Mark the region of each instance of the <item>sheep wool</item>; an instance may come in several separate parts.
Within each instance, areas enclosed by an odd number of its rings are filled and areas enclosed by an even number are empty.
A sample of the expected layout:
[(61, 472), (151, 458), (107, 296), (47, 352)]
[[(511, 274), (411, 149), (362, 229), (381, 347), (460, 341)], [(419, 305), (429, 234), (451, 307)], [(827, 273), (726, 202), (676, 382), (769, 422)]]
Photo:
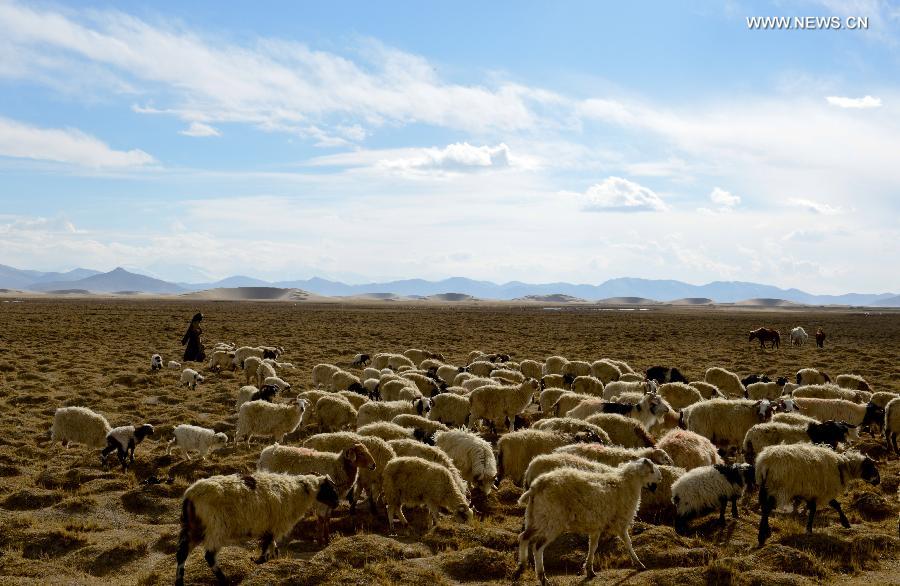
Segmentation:
[(470, 399), (466, 396), (446, 392), (437, 396), (432, 399), (432, 408), (428, 415), (429, 419), (451, 427), (460, 427), (465, 426), (469, 418), (470, 406)]
[(467, 430), (461, 429), (442, 432), (438, 432), (434, 434), (435, 445), (449, 455), (463, 477), (473, 489), (477, 488), (485, 495), (489, 495), (498, 472), (496, 459), (491, 445), (479, 436)]
[(723, 463), (715, 446), (709, 439), (691, 431), (679, 429), (673, 429), (667, 433), (658, 441), (657, 446), (670, 456), (675, 465), (689, 471), (699, 467), (710, 466)]
[(682, 410), (682, 420), (685, 428), (708, 438), (716, 445), (728, 445), (736, 447), (740, 447), (747, 432), (752, 426), (768, 420), (771, 416), (773, 409), (771, 404), (768, 400), (754, 401), (743, 399), (732, 400), (728, 399), (713, 399), (694, 404)]
[(85, 407), (77, 406), (59, 408), (55, 411), (53, 423), (51, 429), (51, 442), (60, 441), (64, 447), (71, 443), (81, 444), (93, 448), (102, 448), (106, 446), (106, 437), (112, 428), (104, 416)]
[(754, 484), (754, 467), (748, 464), (717, 464), (695, 468), (687, 472), (674, 482), (671, 490), (673, 503), (676, 509), (676, 531), (683, 533), (690, 518), (719, 508), (720, 512), (719, 522), (724, 524), (727, 503), (731, 501), (733, 518), (738, 518), (737, 501), (747, 487)]
[(862, 404), (840, 399), (803, 398), (799, 398), (794, 400), (801, 412), (820, 421), (834, 420), (843, 421), (858, 427), (874, 424), (878, 426), (882, 425), (884, 420), (884, 410), (873, 403)]
[(617, 414), (607, 413), (599, 413), (586, 418), (587, 422), (601, 427), (608, 435), (610, 439), (610, 443), (630, 448), (637, 448), (650, 447), (656, 444), (646, 429), (638, 420)]
[(315, 365), (312, 371), (312, 386), (315, 388), (330, 387), (333, 375), (341, 370), (339, 367), (329, 364), (320, 364)]
[(728, 397), (736, 398), (737, 397), (744, 397), (745, 393), (745, 388), (737, 374), (720, 367), (713, 367), (706, 370), (704, 379), (706, 383), (712, 384)]
[(473, 512), (449, 469), (439, 464), (417, 457), (396, 457), (388, 463), (383, 474), (383, 494), (387, 507), (390, 530), (394, 528), (394, 519), (397, 515), (403, 524), (408, 524), (402, 509), (403, 505), (414, 506), (425, 505), (429, 512), (429, 528), (437, 523), (439, 512), (443, 509), (450, 511), (458, 521), (465, 523), (472, 518)]
[(591, 363), (591, 372), (592, 376), (600, 380), (605, 384), (619, 380), (622, 374), (620, 366), (607, 359), (601, 359)]
[(678, 411), (692, 404), (702, 401), (703, 397), (699, 390), (683, 382), (669, 382), (659, 386), (658, 391), (659, 395), (670, 405), (672, 409)]
[(587, 376), (578, 376), (572, 381), (571, 390), (576, 393), (601, 397), (603, 396), (604, 386), (603, 382), (598, 378), (589, 375)]
[(386, 441), (397, 439), (410, 439), (414, 438), (414, 430), (390, 422), (378, 421), (357, 428), (357, 434), (364, 436), (373, 436), (378, 437)]
[(573, 454), (591, 461), (616, 466), (628, 462), (646, 458), (659, 465), (673, 466), (674, 462), (666, 452), (658, 448), (625, 448), (618, 446), (606, 446), (598, 444), (580, 443), (562, 446), (558, 448), (554, 452)]
[(511, 427), (516, 415), (522, 413), (532, 401), (534, 396), (540, 389), (538, 381), (534, 379), (527, 379), (515, 387), (480, 387), (476, 389), (469, 395), (470, 403), (470, 421), (484, 419), (490, 422), (495, 426), (502, 425), (507, 418)]
[(872, 392), (873, 390), (867, 381), (862, 376), (854, 374), (842, 374), (837, 376), (835, 380), (836, 384), (842, 387), (854, 390), (858, 390)]
[(544, 375), (562, 375), (565, 365), (569, 361), (565, 358), (560, 356), (551, 356), (545, 360), (542, 371)]
[(319, 399), (315, 405), (315, 418), (323, 432), (340, 431), (344, 429), (351, 428), (355, 425), (357, 417), (357, 411), (350, 402), (343, 396), (336, 394), (329, 394)]
[(519, 368), (520, 372), (527, 378), (532, 378), (539, 380), (543, 374), (542, 364), (533, 360), (528, 359), (521, 361)]
[(235, 435), (235, 445), (241, 438), (246, 437), (248, 446), (253, 435), (271, 437), (277, 442), (282, 442), (285, 435), (294, 431), (299, 427), (303, 414), (308, 404), (305, 399), (298, 398), (296, 402), (291, 404), (275, 404), (262, 400), (248, 401), (239, 408), (237, 427)]
[(693, 381), (687, 384), (699, 391), (704, 400), (707, 400), (713, 398), (724, 398), (724, 396), (715, 385), (702, 381)]
[(540, 475), (561, 468), (571, 468), (585, 471), (601, 473), (615, 471), (615, 466), (595, 462), (575, 454), (563, 452), (555, 452), (548, 454), (543, 454), (536, 457), (528, 465), (523, 482), (523, 487), (526, 491)]
[(166, 452), (168, 455), (174, 447), (178, 447), (184, 454), (187, 459), (190, 460), (189, 451), (197, 451), (202, 459), (205, 459), (207, 454), (210, 449), (227, 445), (228, 439), (226, 434), (210, 429), (192, 425), (180, 424), (173, 429), (173, 438), (168, 444)]

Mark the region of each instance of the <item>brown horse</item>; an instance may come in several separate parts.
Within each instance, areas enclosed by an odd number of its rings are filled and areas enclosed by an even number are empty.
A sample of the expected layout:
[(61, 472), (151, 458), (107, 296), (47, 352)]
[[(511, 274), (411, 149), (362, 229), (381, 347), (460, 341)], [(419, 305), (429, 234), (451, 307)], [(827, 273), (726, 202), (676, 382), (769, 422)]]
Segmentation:
[(755, 330), (750, 331), (749, 336), (749, 341), (751, 342), (755, 339), (759, 340), (761, 348), (765, 349), (766, 342), (771, 342), (772, 349), (780, 347), (780, 333), (776, 330), (762, 327)]
[(826, 333), (820, 328), (815, 332), (815, 338), (817, 347), (822, 348), (824, 347), (824, 342), (826, 337)]

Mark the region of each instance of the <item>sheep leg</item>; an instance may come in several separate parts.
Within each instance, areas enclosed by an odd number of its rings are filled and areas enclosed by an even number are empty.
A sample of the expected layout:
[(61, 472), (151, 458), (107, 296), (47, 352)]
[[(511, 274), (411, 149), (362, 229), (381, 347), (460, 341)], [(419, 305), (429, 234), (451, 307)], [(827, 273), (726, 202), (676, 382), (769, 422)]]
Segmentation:
[(547, 580), (544, 565), (544, 559), (543, 557), (544, 551), (549, 544), (549, 541), (543, 541), (534, 549), (535, 571), (539, 580), (540, 580), (542, 586), (546, 586)]
[(186, 560), (193, 545), (190, 539), (189, 531), (187, 526), (183, 526), (180, 533), (176, 558), (177, 564), (175, 586), (183, 586), (184, 582), (185, 564)]
[(761, 507), (761, 516), (758, 535), (758, 543), (759, 547), (763, 546), (766, 540), (771, 534), (771, 530), (769, 524), (769, 516), (775, 504), (775, 498), (770, 496), (764, 483), (760, 488), (759, 498)]
[(627, 528), (621, 532), (620, 537), (624, 544), (631, 558), (638, 567), (642, 570), (646, 569), (646, 566), (639, 559), (634, 551), (630, 537)]
[(527, 535), (527, 530), (526, 530), (519, 534), (518, 557), (518, 565), (514, 575), (516, 576), (520, 575), (524, 570), (528, 562), (528, 557), (530, 549), (530, 541)]
[(737, 496), (733, 496), (731, 500), (732, 516), (735, 519), (739, 517), (739, 515), (737, 505)]
[(725, 515), (728, 501), (727, 497), (722, 496), (719, 500), (720, 502), (720, 510), (719, 523), (724, 525), (725, 521)]
[(219, 566), (217, 560), (217, 554), (218, 550), (206, 550), (204, 557), (208, 565), (211, 569), (220, 585), (228, 585), (228, 580)]
[(595, 574), (593, 567), (593, 562), (599, 542), (600, 535), (599, 532), (589, 535), (589, 545), (586, 560), (583, 569), (587, 579), (594, 578)]
[(177, 438), (174, 438), (168, 442), (166, 451), (166, 455), (169, 455), (173, 447), (173, 446), (177, 440)]
[(850, 523), (847, 518), (842, 509), (840, 503), (836, 499), (832, 499), (828, 504), (837, 511), (839, 515), (841, 525), (845, 528), (850, 528)]
[(812, 500), (807, 501), (808, 515), (808, 519), (806, 529), (806, 533), (812, 533), (814, 517), (816, 512), (817, 504), (816, 500), (812, 499)]
[(264, 563), (270, 559), (269, 550), (274, 540), (273, 534), (271, 532), (267, 532), (263, 534), (261, 542), (261, 553), (259, 557), (253, 561), (257, 564), (261, 564)]

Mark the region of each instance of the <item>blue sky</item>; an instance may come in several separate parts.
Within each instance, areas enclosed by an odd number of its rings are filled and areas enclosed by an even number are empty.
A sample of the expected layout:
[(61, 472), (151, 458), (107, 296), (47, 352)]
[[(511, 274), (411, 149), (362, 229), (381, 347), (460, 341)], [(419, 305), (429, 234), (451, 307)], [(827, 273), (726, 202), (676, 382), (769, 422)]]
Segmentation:
[[(276, 2), (222, 9), (220, 3), (24, 3), (0, 1), (0, 263), (46, 270), (127, 267), (167, 279), (199, 281), (240, 273), (274, 280), (318, 276), (347, 280), (463, 276), (493, 280), (597, 282), (617, 276), (672, 278), (698, 283), (721, 279), (758, 281), (824, 293), (900, 290), (898, 242), (900, 6), (890, 2), (472, 3)], [(869, 30), (748, 30), (747, 16), (868, 16)]]

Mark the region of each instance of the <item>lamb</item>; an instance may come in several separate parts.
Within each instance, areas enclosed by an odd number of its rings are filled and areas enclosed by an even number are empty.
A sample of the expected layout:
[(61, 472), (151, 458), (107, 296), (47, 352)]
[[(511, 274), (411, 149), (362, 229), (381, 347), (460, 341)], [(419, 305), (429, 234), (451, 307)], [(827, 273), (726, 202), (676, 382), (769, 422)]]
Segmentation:
[(484, 419), (490, 422), (492, 427), (508, 418), (511, 425), (516, 415), (521, 414), (531, 402), (535, 394), (539, 389), (539, 383), (534, 379), (527, 379), (516, 387), (480, 387), (476, 389), (469, 395), (470, 403), (470, 420)]
[(216, 350), (210, 355), (210, 359), (207, 366), (211, 371), (220, 371), (226, 369), (234, 369), (233, 359), (235, 353), (223, 350)]
[(358, 410), (357, 423), (358, 428), (373, 422), (382, 421), (390, 421), (398, 415), (406, 413), (410, 414), (425, 415), (430, 411), (431, 405), (430, 399), (426, 398), (420, 398), (413, 401), (398, 401), (370, 402), (365, 404)]
[(645, 427), (637, 420), (617, 414), (599, 413), (589, 417), (585, 420), (602, 428), (609, 435), (611, 444), (634, 448), (640, 448), (654, 446), (655, 442), (650, 436)]
[(792, 425), (784, 423), (770, 422), (755, 425), (748, 430), (743, 443), (743, 450), (745, 461), (750, 464), (754, 463), (755, 455), (765, 448), (771, 445), (804, 443), (825, 444), (836, 450), (837, 443), (845, 443), (851, 430), (856, 427), (841, 421), (830, 420), (822, 423), (812, 423), (804, 425)]
[(657, 447), (667, 453), (671, 458), (675, 465), (688, 471), (701, 467), (722, 464), (722, 460), (715, 446), (709, 439), (691, 431), (679, 429), (673, 429), (664, 435), (657, 443)]
[(368, 354), (360, 353), (355, 355), (353, 361), (351, 362), (351, 366), (359, 368), (364, 367), (371, 363), (371, 358)]
[(569, 361), (565, 358), (560, 356), (551, 356), (546, 359), (543, 366), (542, 371), (544, 375), (553, 374), (562, 375), (565, 365)]
[(897, 441), (897, 437), (900, 432), (900, 398), (895, 398), (888, 403), (885, 409), (885, 416), (883, 429), (883, 433), (888, 449), (892, 449), (895, 453), (899, 453)]
[[(347, 494), (355, 484), (358, 469), (374, 470), (376, 466), (375, 460), (362, 443), (356, 443), (343, 449), (340, 453), (321, 452), (307, 448), (283, 446), (276, 443), (262, 450), (257, 465), (257, 471), (280, 473), (292, 475), (314, 474), (330, 478), (338, 495)], [(316, 504), (315, 508), (318, 519), (320, 542), (327, 543), (330, 538), (330, 515), (334, 508)]]
[(542, 364), (534, 360), (526, 359), (521, 362), (519, 366), (520, 372), (527, 378), (532, 378), (539, 380), (543, 375), (543, 371)]
[(182, 372), (180, 380), (180, 384), (194, 390), (197, 384), (202, 382), (206, 379), (196, 371), (187, 367)]
[(442, 450), (436, 447), (424, 444), (418, 441), (407, 439), (398, 439), (387, 442), (394, 451), (397, 457), (418, 457), (445, 467), (450, 471), (459, 490), (465, 495), (468, 490), (468, 486), (450, 457)]
[(600, 438), (587, 432), (581, 432), (577, 434), (570, 434), (530, 429), (504, 434), (497, 443), (498, 459), (498, 481), (505, 477), (510, 479), (516, 486), (521, 486), (527, 468), (532, 459), (538, 455), (550, 453), (559, 447), (576, 442), (599, 442)]
[(713, 367), (706, 370), (704, 381), (715, 386), (728, 397), (744, 397), (745, 393), (745, 388), (737, 374), (720, 367)]
[(180, 424), (173, 429), (173, 439), (168, 443), (166, 454), (169, 455), (173, 447), (177, 447), (182, 450), (186, 458), (190, 460), (189, 452), (193, 450), (198, 452), (201, 459), (205, 460), (209, 449), (227, 445), (228, 439), (227, 434), (210, 429), (192, 425)]
[(599, 439), (601, 443), (607, 444), (611, 443), (609, 436), (602, 428), (582, 420), (568, 417), (558, 418), (554, 417), (540, 420), (531, 427), (531, 429), (554, 432), (557, 433), (574, 434), (581, 432), (589, 432), (595, 435)]
[(346, 371), (340, 370), (333, 374), (330, 383), (330, 387), (332, 391), (350, 390), (355, 392), (364, 393), (366, 392), (359, 377), (356, 376)]
[(163, 364), (162, 357), (158, 354), (153, 354), (151, 357), (151, 371), (157, 371), (163, 369)]
[(429, 419), (439, 422), (451, 427), (461, 427), (466, 425), (469, 419), (470, 407), (470, 401), (468, 397), (446, 392), (437, 396), (432, 399), (432, 408), (428, 415)]
[(752, 426), (769, 420), (773, 412), (772, 404), (768, 400), (752, 401), (744, 399), (733, 400), (723, 399), (714, 399), (694, 404), (682, 410), (680, 423), (682, 427), (706, 437), (719, 446), (727, 446), (740, 447), (747, 432)]
[(580, 443), (562, 446), (556, 449), (554, 453), (562, 453), (573, 454), (591, 461), (613, 466), (628, 462), (646, 458), (658, 465), (672, 466), (674, 462), (666, 452), (658, 448), (651, 447), (638, 449), (630, 448), (624, 448), (620, 446), (607, 446), (594, 443)]
[(868, 403), (871, 399), (872, 393), (866, 391), (846, 389), (831, 383), (824, 384), (816, 384), (800, 386), (791, 393), (794, 398), (800, 398), (841, 399), (858, 403)]
[(790, 335), (791, 345), (801, 346), (807, 341), (809, 337), (806, 331), (802, 327), (798, 326), (790, 330)]
[(601, 359), (591, 363), (591, 375), (600, 380), (605, 384), (621, 379), (622, 371), (618, 365), (607, 359)]
[(562, 375), (569, 375), (575, 378), (582, 376), (591, 376), (592, 373), (591, 364), (584, 361), (575, 360), (567, 362), (563, 367)]
[(735, 464), (727, 465), (719, 463), (695, 468), (687, 472), (672, 485), (672, 501), (676, 508), (675, 528), (677, 532), (683, 534), (687, 527), (687, 522), (694, 517), (719, 508), (719, 523), (724, 525), (727, 502), (731, 500), (732, 518), (738, 518), (737, 500), (743, 495), (745, 489), (754, 486), (755, 474), (754, 466), (747, 464)]
[(862, 376), (854, 374), (842, 374), (837, 376), (835, 380), (836, 384), (842, 387), (850, 389), (872, 392), (872, 388)]
[(796, 374), (796, 383), (799, 385), (824, 384), (832, 381), (830, 377), (825, 373), (819, 371), (813, 368), (806, 368), (798, 370)]
[(761, 451), (757, 459), (755, 474), (756, 482), (759, 486), (759, 498), (761, 514), (758, 537), (759, 546), (762, 547), (770, 535), (769, 516), (776, 506), (785, 506), (798, 498), (806, 501), (809, 513), (806, 531), (811, 532), (818, 503), (827, 503), (838, 512), (843, 528), (849, 528), (850, 524), (836, 499), (844, 492), (852, 479), (862, 479), (876, 486), (880, 481), (880, 476), (873, 460), (856, 451), (849, 451), (839, 454), (826, 447), (808, 444), (771, 445)]
[(603, 397), (604, 386), (603, 382), (598, 378), (591, 376), (578, 376), (573, 381), (571, 385), (571, 390), (576, 393), (590, 395), (599, 397)]
[(611, 382), (605, 385), (603, 393), (603, 399), (609, 400), (616, 396), (629, 392), (649, 393), (656, 392), (658, 387), (655, 381), (643, 379), (641, 381), (627, 382), (620, 380)]
[(315, 417), (322, 431), (327, 432), (339, 431), (354, 427), (357, 419), (357, 409), (345, 398), (337, 394), (329, 394), (319, 399), (315, 405)]
[(112, 428), (104, 416), (85, 407), (76, 406), (58, 408), (55, 412), (52, 426), (50, 431), (52, 442), (60, 441), (65, 448), (70, 443), (77, 443), (93, 448), (102, 448), (106, 446), (106, 437)]
[(473, 513), (449, 469), (439, 464), (417, 457), (396, 457), (388, 463), (383, 473), (383, 495), (386, 503), (390, 529), (393, 533), (395, 516), (399, 516), (401, 523), (409, 525), (401, 509), (405, 505), (411, 506), (424, 505), (429, 509), (429, 529), (438, 522), (439, 511), (444, 510), (451, 512), (458, 521), (465, 523), (472, 519)]
[(843, 421), (860, 428), (868, 426), (882, 426), (884, 419), (884, 410), (873, 403), (859, 404), (849, 401), (837, 399), (799, 398), (794, 400), (799, 409), (803, 413), (820, 421), (830, 420)]
[(312, 386), (316, 388), (330, 387), (333, 375), (341, 370), (339, 367), (329, 364), (320, 363), (315, 366), (312, 371)]
[(180, 370), (182, 366), (181, 363), (173, 360), (171, 360), (167, 362), (167, 368), (173, 370)]
[(452, 430), (444, 432), (438, 432), (434, 434), (435, 445), (450, 456), (462, 476), (474, 490), (479, 489), (485, 497), (490, 493), (498, 472), (496, 459), (491, 446), (488, 442), (475, 434), (466, 430)]
[(779, 384), (778, 381), (771, 381), (769, 382), (757, 382), (750, 384), (745, 387), (745, 398), (755, 400), (767, 399), (771, 401), (777, 400), (784, 393), (784, 383)]
[(446, 431), (449, 429), (446, 425), (418, 415), (408, 414), (400, 414), (392, 419), (392, 423), (407, 428), (416, 429), (424, 431), (427, 436), (431, 436), (438, 431)]
[(262, 537), (262, 552), (257, 561), (262, 563), (278, 552), (277, 542), (288, 535), (298, 521), (318, 503), (334, 509), (338, 503), (338, 496), (331, 478), (311, 475), (299, 476), (258, 472), (249, 476), (215, 476), (197, 481), (186, 490), (182, 506), (181, 527), (176, 556), (177, 563), (176, 586), (183, 586), (186, 560), (190, 551), (198, 544), (204, 545), (206, 561), (220, 583), (229, 583), (216, 559), (219, 549), (230, 543), (244, 541), (248, 537)]
[(134, 462), (134, 452), (136, 445), (140, 444), (147, 436), (153, 435), (154, 429), (152, 425), (148, 424), (143, 424), (139, 426), (130, 425), (117, 427), (110, 430), (106, 435), (106, 446), (101, 453), (101, 463), (105, 468), (107, 456), (115, 450), (123, 471), (127, 470), (126, 456), (128, 456), (132, 465)]
[[(632, 547), (629, 532), (640, 503), (641, 490), (645, 485), (652, 490), (662, 477), (657, 466), (648, 460), (643, 459), (628, 464), (615, 471), (607, 473), (595, 473), (567, 468), (559, 469), (540, 476), (520, 498), (518, 503), (526, 505), (524, 532), (519, 534), (519, 563), (517, 574), (521, 572), (527, 563), (529, 549), (534, 546), (535, 571), (542, 585), (546, 584), (543, 557), (544, 549), (562, 533), (587, 533), (590, 539), (584, 570), (588, 578), (594, 577), (593, 560), (601, 534), (611, 533), (620, 537), (634, 563), (644, 569)], [(584, 503), (580, 506), (572, 507), (572, 502)]]
[(551, 471), (561, 468), (569, 468), (598, 473), (615, 471), (615, 466), (599, 463), (571, 453), (555, 451), (551, 453), (538, 455), (529, 464), (523, 480), (523, 488), (527, 491), (538, 477)]
[(724, 398), (725, 396), (715, 385), (702, 381), (693, 381), (688, 384), (699, 391), (704, 400), (715, 398)]
[(304, 398), (298, 398), (295, 404), (275, 404), (262, 400), (248, 401), (239, 408), (237, 427), (235, 435), (235, 445), (242, 438), (246, 436), (248, 447), (252, 436), (270, 436), (277, 442), (283, 442), (285, 435), (294, 431), (299, 427), (303, 414), (309, 404)]

